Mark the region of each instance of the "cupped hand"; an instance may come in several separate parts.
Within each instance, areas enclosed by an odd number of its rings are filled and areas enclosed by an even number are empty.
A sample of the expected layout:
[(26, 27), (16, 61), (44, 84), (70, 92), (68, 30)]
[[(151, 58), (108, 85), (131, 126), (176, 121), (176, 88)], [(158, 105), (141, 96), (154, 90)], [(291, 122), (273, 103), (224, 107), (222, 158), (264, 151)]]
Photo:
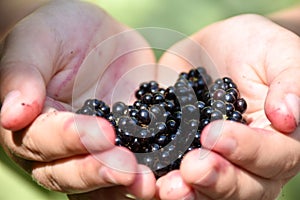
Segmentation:
[[(21, 21), (10, 34), (6, 40), (1, 62), (0, 75), (1, 98), (4, 102), (1, 112), (1, 144), (10, 156), (35, 178), (41, 184), (50, 189), (70, 193), (69, 199), (108, 197), (118, 199), (126, 198), (124, 193), (131, 193), (141, 198), (152, 198), (154, 191), (154, 178), (152, 173), (142, 173), (150, 169), (137, 164), (133, 154), (122, 148), (114, 146), (114, 132), (105, 120), (86, 116), (77, 116), (67, 111), (80, 107), (83, 100), (91, 96), (108, 101), (125, 92), (116, 90), (116, 86), (125, 84), (130, 91), (143, 79), (165, 80), (167, 73), (154, 66), (154, 57), (147, 44), (137, 33), (118, 23), (97, 7), (81, 2), (60, 1), (49, 3)], [(277, 195), (282, 185), (297, 173), (299, 168), (299, 134), (297, 128), (299, 117), (299, 85), (297, 79), (299, 72), (299, 37), (260, 16), (246, 15), (227, 20), (210, 26), (194, 35), (188, 40), (180, 42), (161, 58), (160, 64), (181, 71), (191, 66), (208, 65), (208, 71), (221, 76), (230, 76), (238, 84), (242, 96), (246, 98), (249, 104), (246, 116), (250, 126), (227, 122), (217, 122), (210, 125), (205, 129), (201, 140), (204, 148), (189, 153), (184, 159), (180, 170), (171, 172), (157, 181), (157, 197), (163, 199), (191, 199), (196, 197), (206, 199), (270, 199)], [(139, 68), (148, 72), (142, 74)]]
[(163, 56), (160, 63), (166, 66), (196, 66), (201, 65), (208, 66), (208, 71), (212, 71), (214, 75), (221, 77), (229, 75), (238, 86), (241, 96), (245, 98), (248, 103), (248, 108), (245, 114), (249, 125), (226, 121), (217, 121), (210, 124), (204, 129), (201, 138), (203, 148), (189, 152), (182, 161), (180, 170), (171, 172), (157, 181), (157, 196), (162, 199), (275, 199), (284, 184), (299, 172), (300, 166), (300, 132), (299, 128), (300, 88), (298, 81), (300, 74), (300, 40), (298, 36), (261, 16), (248, 14), (235, 17), (213, 24), (195, 34), (189, 39), (181, 42), (173, 46), (168, 53)]
[[(114, 194), (115, 199), (122, 199), (127, 192), (142, 198), (150, 198), (154, 195), (155, 181), (153, 173), (140, 173), (150, 170), (143, 166), (138, 165), (134, 155), (127, 150), (114, 145), (115, 134), (111, 126), (104, 119), (87, 116), (79, 116), (70, 112), (80, 107), (86, 98), (98, 98), (109, 102), (118, 91), (114, 93), (115, 85), (126, 84), (127, 88), (134, 88), (140, 80), (122, 76), (128, 72), (139, 73), (137, 69), (141, 67), (147, 70), (147, 77), (153, 80), (155, 65), (154, 56), (144, 39), (134, 31), (117, 22), (101, 9), (94, 5), (78, 1), (52, 1), (41, 7), (18, 23), (6, 38), (2, 55), (0, 73), (1, 101), (3, 105), (1, 111), (1, 144), (8, 154), (23, 168), (30, 173), (38, 183), (49, 189), (73, 194), (92, 191), (96, 191), (85, 195), (97, 196)], [(77, 198), (75, 194), (69, 198)]]

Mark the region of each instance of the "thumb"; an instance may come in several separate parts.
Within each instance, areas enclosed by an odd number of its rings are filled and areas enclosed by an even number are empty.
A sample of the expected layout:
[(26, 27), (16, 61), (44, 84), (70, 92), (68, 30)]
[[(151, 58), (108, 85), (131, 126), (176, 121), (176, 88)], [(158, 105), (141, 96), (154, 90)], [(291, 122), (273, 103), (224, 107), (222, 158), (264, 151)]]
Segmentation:
[(0, 88), (1, 100), (3, 101), (1, 111), (1, 125), (5, 128), (14, 131), (19, 130), (23, 128), (34, 120), (36, 116), (40, 113), (42, 109), (45, 96), (45, 85), (40, 73), (33, 67), (15, 63), (14, 63), (1, 67), (0, 74)]
[[(24, 20), (16, 26), (12, 32), (8, 35), (6, 39), (0, 64), (0, 96), (2, 104), (0, 119), (2, 127), (14, 131), (19, 130), (30, 124), (41, 111), (44, 103), (46, 92), (46, 82), (50, 79), (52, 67), (52, 61), (53, 57), (51, 54), (54, 44), (54, 42), (47, 38), (51, 38), (42, 26), (32, 26), (34, 20), (28, 19), (29, 20)], [(36, 34), (37, 30), (40, 34)]]
[(268, 92), (265, 104), (265, 111), (268, 118), (271, 122), (273, 127), (280, 131), (285, 133), (289, 133), (295, 130), (299, 123), (300, 113), (300, 86), (299, 82), (300, 72), (300, 67), (292, 67), (294, 68), (289, 68), (283, 71), (276, 77), (272, 81), (270, 85), (269, 92)]

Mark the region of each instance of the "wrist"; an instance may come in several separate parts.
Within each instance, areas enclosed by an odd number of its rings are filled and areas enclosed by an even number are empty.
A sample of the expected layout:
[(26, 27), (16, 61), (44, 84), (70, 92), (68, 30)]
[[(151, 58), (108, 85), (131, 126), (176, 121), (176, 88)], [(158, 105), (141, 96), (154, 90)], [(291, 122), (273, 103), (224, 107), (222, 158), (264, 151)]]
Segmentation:
[(50, 1), (48, 0), (28, 0), (24, 1), (20, 0), (1, 0), (0, 3), (0, 42), (1, 42), (7, 33), (13, 28), (16, 23), (28, 15), (41, 6)]

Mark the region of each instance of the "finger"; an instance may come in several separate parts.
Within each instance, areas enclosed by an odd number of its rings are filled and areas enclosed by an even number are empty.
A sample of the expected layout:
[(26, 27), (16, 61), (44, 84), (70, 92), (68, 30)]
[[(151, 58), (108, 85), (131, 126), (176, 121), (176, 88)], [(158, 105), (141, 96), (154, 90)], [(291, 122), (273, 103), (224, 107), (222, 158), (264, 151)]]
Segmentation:
[(83, 199), (85, 198), (98, 200), (99, 199), (108, 199), (119, 200), (126, 199), (124, 200), (135, 199), (146, 199), (144, 200), (150, 199), (148, 200), (153, 199), (153, 198), (155, 194), (155, 183), (156, 181), (151, 169), (143, 165), (138, 165), (136, 175), (132, 185), (126, 186), (109, 187), (100, 189), (86, 193), (80, 194), (72, 194), (68, 195), (69, 199), (74, 200), (78, 199)]
[(0, 93), (1, 101), (4, 101), (1, 112), (1, 122), (2, 126), (13, 131), (22, 129), (27, 125), (41, 112), (45, 98), (45, 92), (46, 84), (54, 71), (54, 63), (53, 61), (57, 43), (51, 33), (40, 20), (38, 20), (36, 15), (31, 15), (20, 22), (8, 36), (5, 42), (5, 47), (0, 65)]
[(280, 181), (270, 181), (266, 179), (260, 178), (244, 171), (229, 162), (216, 153), (203, 149), (195, 150), (188, 153), (183, 159), (180, 170), (183, 178), (188, 184), (191, 184), (196, 191), (206, 196), (210, 199), (238, 200), (255, 199), (274, 199), (280, 191), (281, 185)]
[(68, 112), (59, 112), (53, 109), (53, 111), (40, 115), (33, 123), (30, 127), (23, 131), (6, 134), (2, 134), (4, 143), (12, 153), (24, 159), (46, 162), (75, 155), (103, 151), (114, 147), (115, 137), (114, 131), (109, 122), (104, 119), (96, 117), (80, 115), (76, 115)]
[[(126, 187), (122, 186), (114, 186), (116, 187), (111, 187), (103, 188), (89, 192), (85, 193), (73, 194), (68, 194), (68, 199), (73, 200), (80, 200), (84, 199), (95, 200), (103, 199), (104, 200), (108, 199), (111, 200), (132, 200), (141, 199), (127, 193), (127, 191)], [(140, 198), (146, 200), (149, 198)]]
[(45, 96), (45, 84), (43, 79), (40, 73), (35, 69), (31, 67), (20, 66), (16, 64), (11, 64), (8, 68), (0, 66), (0, 89), (1, 99), (3, 103), (1, 110), (1, 124), (4, 128), (9, 129), (13, 131), (19, 130), (23, 128), (27, 125), (40, 113), (42, 109)]
[(81, 199), (96, 200), (102, 199), (105, 200), (107, 199), (112, 200), (127, 200), (136, 199), (132, 196), (128, 195), (126, 195), (126, 191), (125, 187), (121, 186), (114, 186), (116, 187), (111, 187), (103, 188), (89, 192), (85, 193), (73, 194), (68, 194), (68, 199), (71, 200), (83, 200)]
[(154, 197), (155, 193), (155, 186), (156, 180), (154, 175), (149, 167), (142, 165), (138, 165), (136, 176), (133, 184), (127, 187), (127, 192), (135, 197), (139, 199), (151, 199)]
[(268, 79), (268, 83), (270, 87), (266, 100), (265, 105), (265, 111), (267, 116), (271, 121), (273, 126), (280, 131), (287, 133), (293, 132), (299, 123), (300, 113), (300, 87), (298, 79), (300, 75), (300, 61), (299, 57), (300, 49), (300, 38), (288, 32), (286, 35), (287, 40), (283, 37), (282, 45), (290, 47), (284, 52), (278, 50), (284, 48), (280, 46), (272, 49), (269, 53), (268, 57), (273, 59), (268, 61), (268, 65), (266, 68)]
[(287, 133), (290, 133), (295, 130), (299, 123), (300, 113), (300, 86), (298, 83), (298, 78), (296, 78), (300, 76), (300, 67), (298, 68), (292, 68), (287, 70), (283, 72), (271, 82), (270, 88), (267, 97), (265, 104), (265, 111), (267, 116), (272, 123), (273, 126), (280, 131)]
[(169, 200), (185, 199), (186, 200), (191, 199), (195, 199), (195, 196), (193, 190), (182, 178), (179, 170), (173, 170), (166, 175), (158, 179), (157, 184), (157, 195), (160, 199)]
[(299, 154), (300, 150), (299, 137), (299, 133), (294, 134), (295, 138), (287, 137), (286, 135), (272, 131), (261, 129), (254, 129), (242, 124), (223, 121), (218, 121), (211, 124), (202, 132), (201, 141), (204, 148), (210, 149), (218, 153), (231, 162), (246, 170), (250, 171), (252, 173), (265, 178), (280, 179), (288, 178), (298, 173), (300, 156)]
[(78, 193), (92, 191), (100, 188), (113, 186), (116, 185), (123, 185), (128, 186), (132, 184), (135, 179), (137, 168), (137, 163), (134, 155), (127, 149), (119, 147), (116, 147), (100, 153), (90, 154), (58, 160), (48, 163), (37, 163), (33, 164), (32, 175), (37, 182), (47, 188), (53, 190), (68, 193)]

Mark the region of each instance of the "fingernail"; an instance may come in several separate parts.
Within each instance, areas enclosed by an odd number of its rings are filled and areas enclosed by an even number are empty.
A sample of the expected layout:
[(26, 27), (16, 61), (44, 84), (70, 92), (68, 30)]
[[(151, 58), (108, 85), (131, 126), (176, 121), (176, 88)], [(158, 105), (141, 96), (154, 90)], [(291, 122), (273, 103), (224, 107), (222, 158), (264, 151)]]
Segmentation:
[(107, 182), (116, 185), (118, 184), (116, 180), (112, 174), (111, 169), (108, 168), (103, 166), (99, 171), (99, 174), (102, 179)]
[(203, 142), (204, 142), (206, 148), (212, 149), (216, 144), (219, 139), (220, 139), (221, 135), (221, 131), (224, 123), (222, 122), (224, 121), (219, 121), (210, 126), (205, 138)]
[(229, 154), (233, 153), (237, 146), (237, 142), (233, 138), (227, 137), (223, 137), (225, 138), (221, 138), (220, 142), (218, 143), (218, 147), (217, 147), (220, 152), (225, 155), (229, 155)]
[(202, 173), (204, 174), (201, 179), (196, 182), (195, 184), (199, 186), (206, 187), (213, 185), (217, 182), (218, 177), (218, 173), (217, 172), (214, 168), (210, 168), (209, 170), (208, 168), (206, 173)]
[[(196, 186), (198, 185), (201, 186), (208, 186), (213, 185), (216, 181), (218, 177), (218, 173), (216, 167), (216, 158), (212, 153), (211, 155), (211, 151), (201, 148), (197, 151), (192, 151), (187, 159), (183, 161), (183, 169), (182, 169), (185, 175), (186, 180), (190, 183), (191, 183)], [(197, 173), (186, 173), (188, 170), (196, 172)], [(205, 157), (200, 155), (205, 153), (203, 152), (207, 152)], [(187, 163), (191, 164), (194, 163), (193, 165), (188, 166)], [(200, 156), (203, 158), (199, 159), (199, 157)], [(192, 162), (187, 162), (190, 161)]]
[(15, 104), (16, 102), (16, 101), (21, 94), (22, 93), (18, 90), (14, 90), (10, 92), (6, 95), (2, 104), (1, 112), (5, 112), (7, 109), (11, 107), (11, 105)]
[(297, 125), (299, 124), (299, 120), (300, 116), (299, 117), (300, 107), (300, 99), (297, 95), (290, 93), (291, 94), (287, 94), (285, 98), (285, 102), (288, 109), (293, 115), (294, 118)]
[(116, 182), (115, 179), (120, 184), (128, 186), (132, 184), (136, 179), (137, 171), (137, 163), (135, 155), (126, 148), (125, 147), (121, 147), (115, 146), (115, 147), (107, 150), (96, 153), (93, 153), (93, 157), (100, 162), (102, 166), (107, 168), (101, 173), (107, 173), (106, 179), (107, 178), (114, 183)]
[(218, 122), (214, 122), (213, 125), (210, 126), (208, 131), (206, 135), (205, 136), (204, 140), (202, 141), (205, 145), (206, 148), (211, 149), (215, 146), (219, 139), (220, 139), (222, 130), (224, 123), (223, 121), (216, 121)]
[(191, 192), (183, 198), (181, 199), (184, 200), (195, 200), (195, 196), (194, 193)]
[(109, 129), (111, 129), (110, 125), (106, 122), (102, 120), (101, 123), (96, 117), (86, 116), (76, 116), (75, 119), (75, 124), (82, 143), (90, 153), (97, 152), (108, 149), (114, 147), (114, 133)]
[(136, 200), (138, 198), (133, 195), (129, 193), (128, 193), (124, 195), (126, 196), (125, 197), (129, 199), (133, 199)]
[(159, 189), (162, 185), (162, 182), (163, 180), (164, 179), (160, 178), (156, 181), (156, 185)]
[(236, 149), (237, 143), (235, 139), (228, 136), (222, 135), (222, 130), (224, 126), (224, 122), (222, 121), (218, 121), (213, 124), (208, 131), (205, 138), (204, 137), (203, 145), (208, 149), (216, 149), (224, 154), (229, 154), (233, 152)]

